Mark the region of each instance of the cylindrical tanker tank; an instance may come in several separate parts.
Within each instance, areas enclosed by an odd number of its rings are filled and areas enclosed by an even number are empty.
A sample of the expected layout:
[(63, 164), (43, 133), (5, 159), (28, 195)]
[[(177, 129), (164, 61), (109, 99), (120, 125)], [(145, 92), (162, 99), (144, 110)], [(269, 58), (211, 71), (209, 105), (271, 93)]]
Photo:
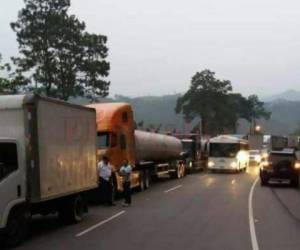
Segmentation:
[(176, 160), (180, 158), (180, 154), (182, 153), (183, 149), (181, 141), (175, 137), (171, 136), (154, 133), (135, 130), (135, 149), (136, 161), (139, 162), (146, 161), (161, 162), (165, 161)]

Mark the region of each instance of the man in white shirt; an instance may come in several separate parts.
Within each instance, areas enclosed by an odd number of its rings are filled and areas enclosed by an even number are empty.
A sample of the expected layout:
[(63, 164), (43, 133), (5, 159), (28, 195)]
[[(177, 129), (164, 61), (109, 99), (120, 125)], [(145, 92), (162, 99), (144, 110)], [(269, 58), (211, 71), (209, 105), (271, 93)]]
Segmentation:
[(100, 182), (100, 190), (102, 190), (103, 197), (104, 199), (104, 203), (108, 205), (113, 206), (114, 205), (113, 200), (112, 173), (113, 168), (109, 162), (109, 158), (107, 156), (103, 156), (102, 161), (101, 160), (98, 164), (98, 171)]
[(131, 204), (131, 186), (130, 177), (132, 172), (132, 168), (129, 164), (128, 160), (127, 159), (123, 161), (123, 164), (120, 170), (119, 174), (124, 178), (123, 187), (124, 193), (123, 191), (125, 201), (124, 206), (130, 206)]

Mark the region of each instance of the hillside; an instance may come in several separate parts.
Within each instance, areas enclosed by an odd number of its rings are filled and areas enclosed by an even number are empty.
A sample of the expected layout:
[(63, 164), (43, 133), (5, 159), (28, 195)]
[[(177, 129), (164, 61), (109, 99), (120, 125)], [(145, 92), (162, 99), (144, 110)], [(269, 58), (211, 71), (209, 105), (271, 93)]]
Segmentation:
[(286, 91), (285, 91), (276, 95), (265, 97), (261, 98), (266, 102), (279, 102), (283, 100), (284, 101), (300, 101), (300, 91), (295, 90), (291, 89)]
[[(171, 130), (175, 128), (183, 131), (188, 128), (185, 125), (181, 115), (176, 115), (174, 110), (178, 96), (180, 95), (169, 95), (165, 96), (151, 96), (132, 98), (121, 96), (114, 96), (116, 98), (100, 100), (103, 102), (129, 102), (133, 107), (135, 115), (135, 120), (138, 122), (144, 121), (144, 127), (148, 127), (153, 126), (157, 127), (162, 123), (162, 129)], [(272, 112), (271, 120), (267, 121), (260, 121), (266, 133), (285, 134), (293, 133), (300, 125), (300, 101), (289, 101), (276, 99), (272, 102), (266, 103), (266, 108)], [(240, 127), (239, 125), (238, 133), (247, 133), (249, 130), (249, 124), (244, 121), (239, 121)], [(84, 104), (88, 101), (84, 99), (76, 99), (76, 103)]]

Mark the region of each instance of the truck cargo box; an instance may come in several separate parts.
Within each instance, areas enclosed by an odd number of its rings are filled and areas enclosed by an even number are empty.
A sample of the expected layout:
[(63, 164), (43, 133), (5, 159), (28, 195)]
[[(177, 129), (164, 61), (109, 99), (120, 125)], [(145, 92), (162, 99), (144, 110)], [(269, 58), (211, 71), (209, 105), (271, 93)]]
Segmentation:
[(1, 97), (0, 106), (0, 137), (17, 140), (18, 147), (19, 167), (24, 169), (24, 178), (26, 178), (26, 199), (31, 202), (37, 202), (49, 200), (69, 195), (91, 189), (97, 187), (96, 152), (96, 115), (94, 110), (89, 108), (69, 104), (48, 98), (44, 98), (36, 95), (24, 95), (20, 96), (5, 96)]

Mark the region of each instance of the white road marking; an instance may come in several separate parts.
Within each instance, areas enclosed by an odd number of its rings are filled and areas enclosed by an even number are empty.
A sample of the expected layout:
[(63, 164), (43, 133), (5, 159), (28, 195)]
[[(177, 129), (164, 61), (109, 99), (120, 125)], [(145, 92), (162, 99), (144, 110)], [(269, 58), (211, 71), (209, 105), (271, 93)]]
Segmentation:
[(182, 186), (183, 185), (179, 185), (177, 186), (176, 186), (172, 188), (165, 191), (164, 192), (164, 193), (168, 193), (177, 189), (181, 188)]
[(254, 182), (251, 188), (249, 195), (248, 203), (249, 213), (249, 220), (250, 232), (252, 247), (253, 250), (259, 250), (255, 228), (255, 222), (253, 214), (253, 195), (255, 187), (259, 179), (258, 177)]
[(126, 212), (124, 210), (120, 212), (103, 221), (100, 222), (81, 232), (76, 235), (76, 237), (80, 237), (94, 230), (99, 227), (116, 218), (120, 216)]

